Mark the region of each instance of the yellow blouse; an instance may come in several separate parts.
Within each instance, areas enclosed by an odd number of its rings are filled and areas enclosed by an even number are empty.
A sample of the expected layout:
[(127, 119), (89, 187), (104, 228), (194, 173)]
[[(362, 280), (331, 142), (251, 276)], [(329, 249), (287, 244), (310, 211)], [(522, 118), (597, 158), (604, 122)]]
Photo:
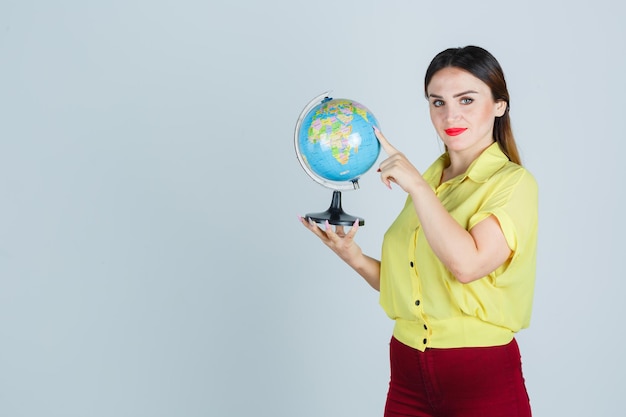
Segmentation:
[(538, 211), (538, 193), (536, 181), (526, 169), (508, 160), (495, 142), (487, 148), (470, 166), (466, 173), (439, 185), (442, 173), (448, 162), (447, 153), (438, 158), (423, 175), (449, 213), (467, 230), (492, 214), (498, 219), (512, 254), (506, 262), (491, 274), (468, 284), (462, 284), (450, 273), (433, 252), (422, 230), (410, 196), (401, 212), (385, 234), (382, 247), (381, 268), (380, 304), (391, 319), (395, 320), (394, 335), (399, 341), (416, 349), (491, 346), (503, 345), (511, 341), (516, 331), (529, 326), (535, 281)]

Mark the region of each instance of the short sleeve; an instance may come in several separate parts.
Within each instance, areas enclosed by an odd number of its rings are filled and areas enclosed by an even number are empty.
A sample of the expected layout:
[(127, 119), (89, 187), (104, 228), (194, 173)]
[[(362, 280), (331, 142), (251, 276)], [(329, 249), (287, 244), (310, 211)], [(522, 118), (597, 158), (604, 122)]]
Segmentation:
[(526, 170), (520, 167), (515, 171), (502, 176), (494, 182), (493, 188), (478, 210), (469, 220), (468, 228), (470, 229), (483, 220), (492, 215), (497, 218), (508, 245), (515, 254), (520, 248), (525, 246), (529, 239), (534, 239), (537, 227), (538, 195), (537, 183), (531, 174)]

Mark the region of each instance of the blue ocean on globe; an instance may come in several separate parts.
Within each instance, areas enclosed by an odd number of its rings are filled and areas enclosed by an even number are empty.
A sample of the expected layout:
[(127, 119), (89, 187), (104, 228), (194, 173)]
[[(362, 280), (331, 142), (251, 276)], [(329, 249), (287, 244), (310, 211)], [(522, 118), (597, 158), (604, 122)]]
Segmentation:
[(380, 145), (373, 131), (373, 126), (379, 127), (377, 120), (374, 116), (366, 107), (355, 101), (346, 99), (333, 99), (328, 97), (311, 109), (304, 117), (298, 133), (298, 146), (302, 159), (314, 174), (326, 180), (337, 182), (356, 181), (374, 165), (380, 153)]

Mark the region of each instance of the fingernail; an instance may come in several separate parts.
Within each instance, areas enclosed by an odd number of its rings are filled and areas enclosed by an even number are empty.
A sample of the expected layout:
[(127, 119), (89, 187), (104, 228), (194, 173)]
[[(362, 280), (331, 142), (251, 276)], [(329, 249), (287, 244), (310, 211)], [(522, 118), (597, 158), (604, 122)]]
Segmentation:
[(381, 169), (379, 168), (378, 167), (377, 172), (381, 172)]

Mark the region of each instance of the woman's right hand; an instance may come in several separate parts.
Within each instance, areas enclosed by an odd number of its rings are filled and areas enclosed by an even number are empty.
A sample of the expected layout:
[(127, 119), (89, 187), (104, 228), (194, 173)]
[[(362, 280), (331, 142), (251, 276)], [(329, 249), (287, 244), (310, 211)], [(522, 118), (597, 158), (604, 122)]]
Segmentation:
[(321, 241), (350, 266), (354, 266), (354, 264), (362, 255), (361, 248), (355, 243), (354, 239), (359, 227), (358, 218), (352, 226), (350, 230), (346, 233), (343, 226), (337, 225), (334, 230), (327, 220), (322, 229), (314, 220), (298, 216), (301, 223), (314, 234), (319, 237)]
[(378, 291), (380, 290), (380, 261), (363, 254), (361, 248), (355, 243), (354, 239), (359, 227), (359, 223), (358, 218), (346, 234), (343, 226), (337, 225), (334, 230), (327, 220), (321, 229), (313, 220), (308, 219), (298, 216), (301, 223), (314, 234), (319, 237), (322, 242), (365, 279), (371, 287)]

